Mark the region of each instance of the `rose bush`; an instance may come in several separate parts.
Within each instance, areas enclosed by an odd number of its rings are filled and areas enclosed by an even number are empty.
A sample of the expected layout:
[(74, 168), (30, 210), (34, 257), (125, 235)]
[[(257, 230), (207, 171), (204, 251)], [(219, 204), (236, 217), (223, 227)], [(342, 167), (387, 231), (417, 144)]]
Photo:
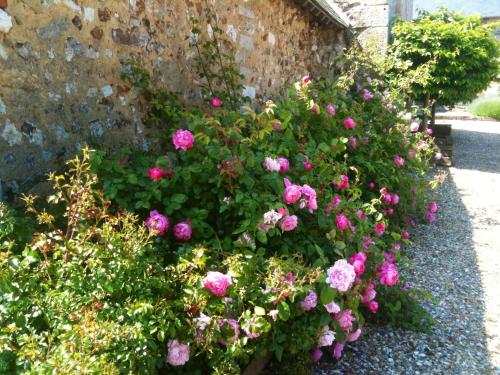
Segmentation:
[[(399, 267), (404, 260), (400, 246), (409, 242), (409, 230), (423, 216), (430, 222), (436, 219), (437, 206), (428, 200), (429, 181), (425, 175), (434, 151), (429, 135), (412, 131), (410, 118), (406, 120), (388, 104), (382, 81), (373, 78), (351, 86), (303, 77), (284, 98), (266, 102), (259, 111), (247, 106), (238, 111), (224, 109), (224, 102), (216, 100), (207, 112), (164, 109), (173, 125), (164, 136), (167, 141), (158, 154), (126, 151), (110, 159), (104, 152), (93, 153), (92, 164), (100, 178), (105, 199), (100, 200), (95, 177), (88, 171), (86, 161), (76, 163), (74, 177), (64, 181), (53, 177), (59, 192), (53, 200), (67, 203), (65, 230), (41, 212), (39, 218), (54, 229), (36, 236), (21, 255), (2, 249), (1, 343), (3, 352), (18, 371), (65, 372), (77, 364), (81, 369), (111, 373), (198, 373), (237, 374), (256, 356), (272, 354), (280, 361), (285, 355), (295, 358), (296, 374), (299, 358), (310, 357), (308, 365), (327, 352), (339, 359), (346, 345), (360, 337), (366, 317), (399, 310), (384, 308), (395, 300), (379, 298), (412, 292), (403, 287)], [(162, 112), (156, 102), (155, 116)], [(141, 219), (126, 213), (133, 210)]]

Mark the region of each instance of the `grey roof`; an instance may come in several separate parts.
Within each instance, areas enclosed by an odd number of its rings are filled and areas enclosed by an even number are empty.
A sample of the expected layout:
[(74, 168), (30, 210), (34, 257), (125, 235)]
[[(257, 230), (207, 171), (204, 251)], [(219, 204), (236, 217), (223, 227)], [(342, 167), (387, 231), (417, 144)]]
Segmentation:
[(345, 28), (349, 27), (349, 19), (335, 3), (331, 0), (296, 0), (296, 2), (300, 4), (302, 8), (306, 9), (318, 17), (322, 21), (328, 23), (333, 23)]

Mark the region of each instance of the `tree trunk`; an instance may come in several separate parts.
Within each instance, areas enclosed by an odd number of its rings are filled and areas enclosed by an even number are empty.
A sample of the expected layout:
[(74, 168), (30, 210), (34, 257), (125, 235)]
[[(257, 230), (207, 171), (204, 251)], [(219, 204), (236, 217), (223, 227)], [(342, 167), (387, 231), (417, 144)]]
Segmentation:
[(431, 127), (434, 127), (435, 123), (435, 118), (436, 108), (437, 104), (436, 101), (433, 101), (431, 109)]

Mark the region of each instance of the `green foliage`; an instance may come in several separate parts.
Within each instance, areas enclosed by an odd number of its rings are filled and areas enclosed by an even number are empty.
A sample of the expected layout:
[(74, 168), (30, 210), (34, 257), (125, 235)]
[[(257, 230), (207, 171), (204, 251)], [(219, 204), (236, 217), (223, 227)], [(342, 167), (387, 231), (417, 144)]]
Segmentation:
[[(393, 28), (394, 39), (391, 48), (391, 53), (398, 59), (411, 61), (410, 71), (425, 66), (429, 69), (430, 79), (426, 82), (415, 82), (412, 86), (413, 95), (416, 99), (423, 100), (427, 94), (431, 100), (443, 105), (451, 105), (461, 102), (467, 102), (475, 98), (477, 94), (486, 89), (491, 81), (495, 80), (499, 72), (498, 59), (500, 55), (498, 42), (493, 37), (491, 26), (481, 24), (479, 16), (462, 16), (443, 9), (433, 14), (423, 13), (416, 19), (412, 21), (398, 21)], [(398, 74), (404, 74), (404, 70)]]
[(388, 324), (395, 327), (420, 332), (429, 332), (435, 321), (426, 309), (422, 306), (421, 302), (425, 300), (429, 302), (436, 303), (435, 299), (426, 292), (412, 288), (407, 289), (401, 288), (392, 288), (382, 287), (378, 289), (378, 294), (384, 301), (375, 317), (375, 321), (381, 324)]
[(500, 97), (489, 97), (487, 98), (481, 98), (476, 100), (471, 103), (470, 108), (471, 113), (477, 116), (481, 116), (490, 117), (500, 121)]
[[(241, 103), (242, 99), (241, 92), (243, 86), (241, 82), (243, 77), (239, 71), (239, 68), (235, 61), (235, 55), (233, 45), (224, 31), (220, 28), (219, 24), (218, 17), (210, 4), (205, 0), (204, 5), (204, 18), (200, 20), (194, 17), (189, 18), (192, 24), (191, 34), (188, 38), (191, 47), (195, 49), (196, 53), (195, 61), (197, 74), (202, 83), (200, 85), (205, 99), (220, 98), (227, 107), (236, 110)], [(200, 24), (208, 25), (210, 33), (202, 31)]]

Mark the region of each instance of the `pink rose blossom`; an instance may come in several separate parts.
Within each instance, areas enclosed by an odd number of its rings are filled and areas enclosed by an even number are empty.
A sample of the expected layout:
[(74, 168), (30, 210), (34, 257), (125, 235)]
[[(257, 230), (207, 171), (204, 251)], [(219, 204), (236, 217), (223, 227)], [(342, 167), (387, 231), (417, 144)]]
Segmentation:
[(319, 339), (319, 345), (320, 347), (331, 346), (333, 343), (335, 339), (336, 333), (330, 329), (328, 325), (325, 325), (323, 328), (322, 333)]
[(402, 237), (404, 240), (408, 240), (410, 237), (410, 233), (407, 231), (403, 231), (402, 233)]
[(310, 171), (312, 168), (313, 167), (311, 162), (307, 161), (308, 162), (304, 162), (304, 168), (306, 171)]
[(298, 222), (298, 219), (296, 215), (292, 215), (290, 216), (286, 216), (281, 220), (280, 225), (281, 229), (285, 232), (286, 231), (290, 231), (294, 230), (297, 226)]
[(302, 302), (300, 302), (300, 307), (301, 305), (302, 310), (307, 311), (312, 309), (316, 307), (317, 303), (317, 294), (313, 291), (310, 290), (308, 294)]
[(316, 191), (308, 185), (306, 184), (301, 187), (301, 191), (302, 197), (300, 207), (303, 208), (307, 206), (308, 209), (310, 213), (312, 213), (318, 208), (317, 203), (317, 198)]
[(356, 318), (352, 315), (352, 311), (349, 309), (345, 309), (335, 315), (335, 319), (339, 322), (340, 326), (344, 331), (348, 332), (352, 329), (352, 325)]
[(382, 285), (392, 286), (396, 284), (399, 278), (399, 274), (395, 263), (384, 262), (381, 267), (380, 271), (378, 273), (379, 278), (380, 276), (380, 281)]
[(385, 215), (388, 216), (389, 216), (393, 215), (394, 211), (394, 209), (393, 208), (389, 208), (385, 211)]
[(333, 180), (333, 185), (338, 189), (340, 190), (344, 190), (348, 188), (349, 186), (349, 177), (345, 175), (340, 175), (339, 180), (340, 178), (340, 182), (334, 181)]
[(365, 271), (366, 267), (365, 268), (365, 263), (367, 259), (367, 255), (362, 252), (360, 252), (355, 254), (350, 258), (349, 262), (354, 268), (355, 273), (358, 277), (362, 275)]
[(312, 112), (316, 114), (320, 113), (319, 112), (319, 106), (315, 103), (314, 103), (311, 108), (311, 112)]
[(432, 135), (433, 133), (432, 129), (428, 128), (426, 130), (425, 128), (425, 133), (428, 135)]
[(360, 209), (356, 211), (356, 215), (362, 220), (367, 220), (368, 218), (368, 216), (363, 212), (364, 211)]
[(173, 134), (172, 139), (176, 150), (181, 149), (185, 151), (193, 147), (194, 141), (194, 137), (192, 133), (188, 130), (184, 130), (180, 129)]
[(277, 212), (274, 210), (270, 210), (263, 215), (263, 218), (264, 224), (272, 225), (273, 226), (277, 224), (278, 222), (283, 216), (281, 213)]
[(211, 293), (215, 296), (221, 297), (225, 296), (227, 290), (232, 284), (232, 280), (230, 276), (217, 272), (209, 271), (204, 278), (202, 283), (204, 288), (209, 289)]
[(278, 214), (280, 214), (281, 216), (285, 216), (288, 215), (288, 212), (286, 208), (280, 207), (282, 208), (278, 208), (278, 212), (277, 210)]
[(433, 213), (428, 213), (426, 216), (426, 221), (430, 223), (431, 223), (435, 222), (437, 218), (436, 219), (436, 215)]
[(337, 343), (334, 347), (332, 351), (333, 356), (338, 360), (341, 358), (343, 350), (344, 350), (345, 344), (343, 343)]
[(355, 331), (351, 333), (347, 336), (347, 341), (349, 342), (353, 342), (357, 340), (360, 336), (362, 331), (362, 328), (361, 327), (357, 327), (359, 328)]
[(329, 304), (324, 305), (324, 306), (328, 313), (333, 314), (340, 312), (340, 308), (339, 305), (334, 302), (330, 302)]
[(382, 222), (380, 222), (375, 225), (375, 234), (379, 237), (380, 237), (384, 234), (386, 227), (384, 223)]
[(311, 83), (311, 79), (310, 76), (306, 75), (307, 76), (303, 76), (301, 80), (302, 84), (308, 85), (307, 84)]
[(392, 195), (390, 193), (386, 193), (386, 195), (385, 193), (383, 197), (384, 199), (384, 203), (387, 204), (391, 204), (392, 202)]
[(190, 227), (189, 220), (184, 221), (186, 222), (182, 222), (175, 225), (173, 229), (174, 236), (178, 239), (182, 241), (189, 241), (191, 237), (192, 233), (192, 228)]
[(357, 138), (354, 136), (352, 136), (348, 138), (349, 145), (351, 149), (355, 149), (357, 146)]
[(373, 94), (368, 90), (367, 89), (363, 89), (363, 100), (366, 102), (372, 99), (373, 98)]
[(159, 180), (163, 177), (164, 171), (164, 170), (158, 167), (152, 167), (148, 172), (147, 174), (150, 179), (154, 181), (158, 181)]
[(344, 127), (347, 129), (354, 129), (356, 125), (355, 121), (351, 118), (346, 118), (343, 122)]
[(417, 132), (419, 129), (420, 125), (416, 122), (412, 122), (410, 125), (410, 128), (411, 132)]
[(375, 283), (373, 280), (367, 287), (363, 295), (363, 303), (367, 303), (374, 300), (376, 296)]
[(181, 366), (188, 362), (190, 353), (189, 345), (180, 343), (177, 339), (169, 340), (167, 346), (168, 350), (167, 355), (167, 361), (170, 365), (175, 366)]
[(311, 355), (311, 359), (314, 364), (318, 363), (322, 357), (323, 355), (323, 353), (321, 349), (317, 348), (310, 350)]
[(169, 220), (167, 216), (162, 215), (157, 211), (155, 210), (150, 212), (150, 217), (146, 220), (145, 225), (152, 231), (161, 236), (162, 235), (168, 230), (169, 226)]
[(408, 153), (409, 158), (413, 159), (415, 156), (415, 151), (414, 149), (410, 149), (409, 148)]
[(370, 237), (369, 236), (365, 236), (361, 241), (361, 243), (364, 249), (367, 250), (368, 250), (369, 245), (374, 244), (374, 240)]
[(327, 274), (326, 283), (330, 285), (331, 287), (340, 291), (341, 292), (345, 292), (350, 289), (354, 281), (356, 276), (355, 272), (354, 267), (345, 260), (341, 259), (335, 262), (334, 265), (327, 270)]
[(436, 213), (438, 210), (438, 206), (436, 202), (431, 202), (428, 204), (427, 211), (430, 213)]
[(336, 217), (336, 224), (337, 228), (343, 231), (348, 227), (349, 220), (347, 218), (344, 214), (341, 214)]
[(332, 204), (336, 207), (338, 207), (341, 203), (342, 202), (341, 198), (337, 195), (336, 194), (332, 200)]
[(278, 161), (280, 166), (279, 172), (282, 173), (286, 173), (289, 171), (290, 165), (289, 161), (286, 158), (282, 157), (278, 157)]
[(280, 171), (281, 167), (279, 160), (268, 157), (265, 157), (264, 162), (264, 167), (266, 171), (271, 172), (278, 172)]
[(216, 108), (221, 107), (222, 103), (222, 100), (220, 98), (216, 97), (211, 100), (211, 102), (212, 106)]
[(376, 188), (376, 184), (374, 182), (370, 182), (368, 185), (368, 187), (370, 190), (374, 190)]
[(400, 198), (398, 194), (393, 193), (392, 195), (392, 199), (391, 203), (394, 205), (397, 205), (399, 202)]
[(364, 304), (373, 314), (377, 313), (379, 306), (378, 302), (374, 300), (371, 301)]
[(279, 121), (275, 121), (273, 125), (273, 129), (277, 131), (278, 131), (282, 130), (281, 126), (281, 122)]
[(285, 187), (284, 196), (284, 200), (286, 204), (292, 204), (296, 202), (300, 199), (302, 194), (302, 190), (300, 186), (293, 184), (287, 179), (285, 177), (284, 181)]
[(399, 168), (402, 167), (403, 167), (404, 163), (405, 163), (404, 158), (398, 155), (395, 155), (393, 161), (394, 161), (394, 165)]
[(390, 252), (385, 252), (384, 255), (384, 257), (387, 263), (395, 263), (396, 259), (394, 254)]
[(438, 160), (442, 159), (442, 155), (443, 157), (442, 153), (438, 152), (435, 154), (435, 159)]
[(329, 116), (334, 116), (336, 114), (336, 110), (335, 105), (331, 104), (328, 104), (326, 108), (327, 112)]
[(392, 246), (394, 251), (399, 251), (401, 248), (401, 244), (397, 242), (394, 242)]

